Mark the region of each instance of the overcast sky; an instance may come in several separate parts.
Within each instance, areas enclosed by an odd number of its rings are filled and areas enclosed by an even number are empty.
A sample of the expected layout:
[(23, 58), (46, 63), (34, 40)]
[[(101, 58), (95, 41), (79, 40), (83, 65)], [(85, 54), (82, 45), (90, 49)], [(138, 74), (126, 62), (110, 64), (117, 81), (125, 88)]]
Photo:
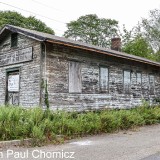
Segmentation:
[[(66, 23), (70, 22), (71, 20), (75, 20), (79, 17), (83, 15), (90, 14), (96, 14), (101, 18), (107, 18), (114, 19), (118, 21), (119, 21), (119, 25), (121, 26), (125, 23), (127, 29), (130, 29), (138, 23), (141, 19), (143, 17), (147, 18), (149, 11), (154, 9), (156, 8), (160, 9), (160, 0), (0, 0), (0, 10), (10, 10), (19, 12), (23, 15), (26, 16), (30, 16), (30, 15), (34, 16), (44, 22), (55, 31), (56, 35), (60, 36), (63, 35), (63, 34), (66, 29)], [(6, 3), (7, 4), (2, 4), (2, 3)], [(22, 10), (26, 10), (27, 11), (22, 11)], [(16, 7), (18, 8), (13, 8)]]

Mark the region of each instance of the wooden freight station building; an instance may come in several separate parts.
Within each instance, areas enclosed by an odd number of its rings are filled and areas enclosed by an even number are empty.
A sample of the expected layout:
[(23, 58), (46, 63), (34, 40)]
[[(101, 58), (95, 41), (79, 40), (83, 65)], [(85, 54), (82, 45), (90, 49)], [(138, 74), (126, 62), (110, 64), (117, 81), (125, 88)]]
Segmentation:
[(112, 50), (74, 41), (60, 37), (14, 26), (7, 25), (0, 30), (0, 105), (7, 104), (20, 105), (25, 107), (38, 106), (46, 107), (47, 100), (51, 109), (60, 109), (77, 110), (79, 111), (84, 110), (108, 108), (130, 108), (141, 104), (143, 99), (152, 104), (160, 97), (160, 63), (155, 62), (139, 57), (116, 51), (114, 49), (118, 50), (119, 39), (114, 39), (113, 41)]

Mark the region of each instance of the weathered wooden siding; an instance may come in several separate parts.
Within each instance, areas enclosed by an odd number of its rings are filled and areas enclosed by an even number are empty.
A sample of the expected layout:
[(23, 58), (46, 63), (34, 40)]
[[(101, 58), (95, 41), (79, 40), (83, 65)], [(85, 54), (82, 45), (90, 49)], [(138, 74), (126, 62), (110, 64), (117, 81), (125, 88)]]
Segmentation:
[[(48, 85), (49, 101), (51, 109), (55, 109), (80, 110), (101, 109), (110, 107), (115, 108), (129, 108), (135, 106), (140, 105), (143, 99), (153, 103), (153, 100), (160, 97), (160, 77), (159, 68), (149, 65), (113, 57), (96, 53), (59, 45), (46, 43), (41, 51), (41, 43), (35, 40), (26, 37), (22, 35), (18, 35), (18, 47), (14, 48), (11, 48), (10, 39), (10, 33), (0, 44), (0, 55), (8, 54), (13, 51), (19, 50), (30, 47), (33, 47), (33, 60), (27, 62), (23, 62), (1, 66), (0, 67), (0, 104), (5, 104), (6, 82), (6, 70), (18, 67), (20, 70), (20, 105), (25, 107), (30, 106), (38, 106), (41, 102), (44, 107), (45, 91), (42, 84), (43, 80), (47, 79)], [(124, 79), (124, 71), (129, 71), (131, 80), (128, 87), (124, 87), (123, 83), (129, 81)], [(137, 84), (137, 73), (140, 73), (142, 77), (142, 83), (138, 80)], [(154, 75), (154, 84), (152, 81), (152, 75)], [(109, 75), (100, 75), (104, 72)], [(46, 46), (47, 53), (45, 53), (45, 46)], [(74, 65), (70, 65), (72, 61)], [(151, 76), (149, 81), (149, 75)]]
[(39, 42), (32, 39), (26, 37), (22, 35), (18, 35), (18, 46), (15, 48), (11, 48), (11, 34), (8, 34), (5, 39), (1, 42), (0, 43), (0, 55), (8, 54), (9, 53), (13, 51), (17, 51), (25, 48), (32, 47), (33, 47), (33, 60), (32, 60), (28, 62), (24, 62), (15, 64), (11, 64), (2, 66), (0, 66), (0, 105), (4, 104), (5, 103), (6, 83), (6, 70), (9, 69), (16, 68), (16, 67), (20, 68), (20, 105), (25, 106), (23, 107), (32, 106), (38, 106), (40, 101), (40, 84), (41, 80), (40, 73), (41, 68), (40, 64), (41, 54), (40, 56), (41, 50), (41, 46)]
[[(63, 108), (71, 110), (98, 109), (106, 108), (110, 107), (115, 108), (129, 108), (135, 106), (140, 105), (143, 99), (144, 99), (152, 103), (155, 98), (160, 96), (160, 77), (159, 73), (158, 68), (147, 65), (141, 63), (123, 60), (124, 59), (110, 57), (92, 52), (88, 52), (81, 50), (64, 47), (65, 46), (47, 44), (47, 70), (48, 86), (50, 107), (53, 109), (63, 109)], [(81, 72), (82, 88), (81, 93), (69, 93), (69, 61), (76, 61), (80, 63), (81, 67)], [(100, 88), (100, 69), (101, 65), (107, 67), (109, 72), (109, 88), (107, 92), (102, 92)], [(125, 92), (125, 88), (123, 85), (123, 78), (124, 70), (129, 70), (131, 73), (131, 79), (130, 92)], [(154, 94), (150, 94), (149, 78), (149, 74), (153, 74), (155, 78), (155, 89)], [(137, 83), (137, 72), (142, 74), (142, 84)]]

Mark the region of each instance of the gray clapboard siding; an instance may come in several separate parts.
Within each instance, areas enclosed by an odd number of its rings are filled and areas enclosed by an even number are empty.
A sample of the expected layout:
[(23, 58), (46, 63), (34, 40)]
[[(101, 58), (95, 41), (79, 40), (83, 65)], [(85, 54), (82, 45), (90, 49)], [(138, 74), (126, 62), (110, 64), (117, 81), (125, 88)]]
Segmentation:
[(154, 94), (155, 86), (155, 80), (154, 75), (150, 74), (149, 77), (149, 82), (150, 90), (150, 94)]

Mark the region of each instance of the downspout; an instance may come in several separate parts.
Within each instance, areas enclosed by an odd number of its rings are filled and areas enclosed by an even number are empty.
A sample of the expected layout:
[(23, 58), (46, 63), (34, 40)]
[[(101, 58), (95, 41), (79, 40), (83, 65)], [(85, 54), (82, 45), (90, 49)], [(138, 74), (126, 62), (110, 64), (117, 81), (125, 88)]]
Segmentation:
[(46, 61), (47, 57), (46, 59), (47, 54), (46, 50), (46, 46), (45, 42), (43, 42), (44, 46), (44, 52), (45, 56), (44, 67), (44, 79), (46, 83), (47, 79), (46, 72), (47, 68), (46, 70), (47, 63), (46, 65), (47, 62)]
[(43, 41), (41, 41), (40, 46), (40, 92), (39, 105), (40, 107), (44, 107), (42, 105), (42, 90), (43, 86), (42, 88), (43, 84), (43, 71), (44, 73), (43, 68)]
[(43, 83), (45, 92), (45, 96), (44, 99), (45, 97), (44, 101), (45, 105), (47, 108), (48, 109), (49, 109), (49, 105), (48, 94), (48, 85), (46, 71), (47, 73), (47, 51), (45, 42), (41, 42), (44, 44), (44, 56), (45, 54), (44, 61), (44, 82), (43, 80), (44, 85)]
[(42, 94), (45, 87), (46, 75), (46, 45), (44, 41), (42, 41), (41, 44), (41, 55), (40, 70), (41, 70), (40, 75), (41, 73), (40, 78), (40, 103), (39, 103), (42, 108), (44, 104), (42, 103), (43, 97), (43, 95)]

